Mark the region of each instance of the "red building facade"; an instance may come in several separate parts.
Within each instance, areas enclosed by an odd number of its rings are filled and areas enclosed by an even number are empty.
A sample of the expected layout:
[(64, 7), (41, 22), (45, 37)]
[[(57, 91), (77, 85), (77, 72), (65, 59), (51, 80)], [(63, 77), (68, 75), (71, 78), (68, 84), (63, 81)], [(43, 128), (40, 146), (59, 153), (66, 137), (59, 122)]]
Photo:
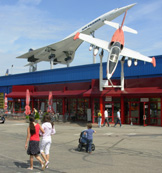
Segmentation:
[[(29, 89), (30, 93), (31, 99), (30, 105), (32, 109), (35, 108), (38, 110), (46, 111), (47, 107), (49, 91), (52, 91), (53, 97), (53, 106), (54, 110), (62, 116), (64, 120), (70, 120), (81, 121), (97, 123), (97, 114), (100, 109), (103, 116), (104, 109), (108, 108), (109, 116), (109, 122), (113, 124), (116, 120), (117, 114), (118, 109), (121, 108), (121, 118), (122, 124), (131, 124), (142, 125), (145, 123), (148, 125), (158, 126), (162, 126), (162, 114), (161, 110), (162, 104), (162, 77), (156, 77), (152, 78), (125, 79), (125, 90), (121, 92), (121, 89), (115, 88), (104, 89), (103, 92), (99, 91), (99, 81), (96, 79), (92, 79), (91, 82), (83, 82), (60, 84), (32, 85), (13, 86), (11, 91), (7, 96), (13, 99), (9, 103), (9, 108), (12, 108), (13, 112), (24, 112), (25, 104), (25, 99), (26, 89)], [(121, 80), (114, 80), (113, 83), (119, 83)], [(104, 115), (102, 118), (102, 123), (104, 120)], [(146, 115), (146, 120), (143, 119)]]

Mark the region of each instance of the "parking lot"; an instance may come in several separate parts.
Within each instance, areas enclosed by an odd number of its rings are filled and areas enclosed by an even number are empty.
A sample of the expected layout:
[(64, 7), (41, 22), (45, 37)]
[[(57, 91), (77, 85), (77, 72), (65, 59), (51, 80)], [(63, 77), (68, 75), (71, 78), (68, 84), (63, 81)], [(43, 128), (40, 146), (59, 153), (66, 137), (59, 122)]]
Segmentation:
[[(116, 128), (112, 127), (108, 127), (98, 128), (96, 125), (94, 128), (97, 132), (94, 136), (94, 142), (96, 149), (92, 154), (89, 154), (84, 151), (79, 152), (77, 149), (80, 132), (86, 128), (86, 126), (82, 124), (68, 123), (64, 123), (60, 122), (60, 123), (55, 124), (56, 128), (56, 134), (52, 138), (53, 142), (51, 146), (50, 161), (49, 168), (45, 170), (45, 172), (68, 173), (92, 173), (106, 172), (127, 173), (141, 173), (157, 173), (161, 172), (162, 168), (162, 127), (141, 126), (137, 126), (123, 125), (121, 129), (118, 125)], [(39, 164), (35, 158), (34, 163), (34, 170), (32, 171), (27, 170), (27, 167), (29, 167), (29, 158), (24, 147), (26, 138), (26, 133), (28, 124), (23, 121), (7, 120), (4, 124), (0, 124), (0, 172), (6, 173), (15, 172), (42, 172)]]

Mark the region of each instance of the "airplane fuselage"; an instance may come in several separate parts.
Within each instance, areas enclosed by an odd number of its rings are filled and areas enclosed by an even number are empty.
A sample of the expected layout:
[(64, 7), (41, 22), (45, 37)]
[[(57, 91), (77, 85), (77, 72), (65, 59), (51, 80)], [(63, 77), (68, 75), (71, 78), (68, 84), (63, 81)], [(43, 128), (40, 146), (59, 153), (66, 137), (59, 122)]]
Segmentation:
[(117, 66), (120, 54), (121, 51), (124, 46), (124, 33), (122, 29), (120, 28), (116, 30), (113, 36), (109, 45), (110, 52), (108, 57), (107, 64), (107, 79), (110, 79), (114, 72)]

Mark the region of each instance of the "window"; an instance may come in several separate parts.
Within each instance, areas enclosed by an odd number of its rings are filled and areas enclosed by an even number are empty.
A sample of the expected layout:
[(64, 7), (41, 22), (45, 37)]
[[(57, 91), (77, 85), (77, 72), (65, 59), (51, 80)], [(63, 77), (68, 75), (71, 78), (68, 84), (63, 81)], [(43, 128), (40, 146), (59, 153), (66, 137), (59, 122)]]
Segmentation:
[(94, 101), (94, 122), (98, 122), (98, 112), (100, 108), (99, 106), (100, 106), (99, 98), (95, 98)]
[(150, 125), (159, 125), (160, 127), (161, 123), (161, 99), (159, 98), (150, 98)]

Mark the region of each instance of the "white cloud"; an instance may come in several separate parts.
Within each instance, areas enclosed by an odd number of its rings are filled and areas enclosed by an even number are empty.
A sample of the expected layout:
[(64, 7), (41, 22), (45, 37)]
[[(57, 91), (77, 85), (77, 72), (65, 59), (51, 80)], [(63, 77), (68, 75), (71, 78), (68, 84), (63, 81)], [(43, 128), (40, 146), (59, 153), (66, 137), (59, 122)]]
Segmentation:
[[(20, 5), (20, 0), (17, 6), (17, 4), (11, 6), (7, 5), (3, 6), (0, 6), (0, 12), (1, 10), (0, 17), (1, 24), (0, 31), (0, 45), (1, 49), (5, 52), (9, 51), (13, 51), (19, 52), (19, 50), (26, 50), (30, 47), (37, 46), (36, 48), (50, 44), (56, 41), (59, 41), (68, 35), (68, 34), (65, 33), (70, 33), (70, 31), (73, 31), (76, 26), (70, 25), (71, 24), (67, 21), (60, 21), (59, 19), (50, 17), (50, 14), (46, 11), (42, 11), (40, 10), (35, 6)], [(35, 4), (39, 4), (40, 2), (41, 1), (36, 1), (30, 0), (32, 1), (27, 1), (27, 3), (33, 2)], [(26, 5), (26, 0), (25, 1), (21, 1), (21, 5), (24, 2)]]

